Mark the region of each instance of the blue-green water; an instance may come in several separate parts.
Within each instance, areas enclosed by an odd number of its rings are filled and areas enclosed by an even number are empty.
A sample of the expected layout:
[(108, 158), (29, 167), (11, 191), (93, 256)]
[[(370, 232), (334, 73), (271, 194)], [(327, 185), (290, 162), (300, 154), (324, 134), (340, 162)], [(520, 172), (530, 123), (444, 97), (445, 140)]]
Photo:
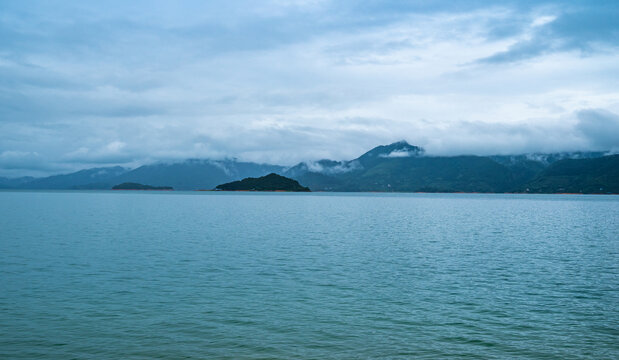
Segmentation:
[(0, 192), (0, 359), (152, 359), (298, 359), (519, 358), (524, 359), (619, 358), (619, 197), (544, 195), (304, 194), (105, 192)]

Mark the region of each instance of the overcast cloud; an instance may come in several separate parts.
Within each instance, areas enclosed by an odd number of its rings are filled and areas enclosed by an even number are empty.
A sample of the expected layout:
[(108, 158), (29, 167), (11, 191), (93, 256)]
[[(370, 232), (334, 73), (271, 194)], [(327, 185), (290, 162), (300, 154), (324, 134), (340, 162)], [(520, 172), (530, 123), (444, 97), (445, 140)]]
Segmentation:
[(322, 0), (222, 1), (5, 1), (0, 2), (0, 176), (45, 175), (88, 167), (114, 165), (133, 166), (158, 160), (235, 157), (244, 160), (285, 164), (322, 158), (351, 159), (375, 146), (403, 139), (425, 148), (428, 154), (497, 154), (575, 150), (619, 150), (619, 3), (615, 1), (335, 1)]

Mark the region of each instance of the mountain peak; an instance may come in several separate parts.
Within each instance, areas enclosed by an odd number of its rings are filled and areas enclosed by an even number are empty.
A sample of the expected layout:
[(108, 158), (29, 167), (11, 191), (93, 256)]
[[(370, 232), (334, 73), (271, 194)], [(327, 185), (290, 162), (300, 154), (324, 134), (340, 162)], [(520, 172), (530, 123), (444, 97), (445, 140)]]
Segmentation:
[(359, 158), (391, 158), (414, 157), (424, 155), (422, 154), (426, 151), (422, 148), (417, 146), (411, 145), (405, 140), (401, 140), (391, 144), (378, 146), (364, 154)]

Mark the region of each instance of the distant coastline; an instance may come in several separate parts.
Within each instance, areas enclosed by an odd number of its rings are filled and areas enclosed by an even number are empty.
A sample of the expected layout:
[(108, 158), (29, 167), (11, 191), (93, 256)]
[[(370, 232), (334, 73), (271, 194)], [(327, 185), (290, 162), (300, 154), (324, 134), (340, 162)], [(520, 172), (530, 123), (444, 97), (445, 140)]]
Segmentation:
[[(0, 178), (0, 189), (99, 190), (109, 189), (122, 184), (159, 184), (164, 186), (121, 188), (127, 190), (210, 190), (222, 185), (236, 182), (242, 179), (257, 178), (273, 173), (295, 181), (313, 191), (326, 192), (476, 193), (603, 194), (619, 194), (619, 155), (601, 151), (540, 154), (481, 156), (464, 155), (454, 156), (428, 156), (422, 148), (400, 141), (392, 144), (378, 146), (354, 159), (338, 161), (332, 160), (305, 161), (292, 166), (253, 163), (230, 160), (191, 159), (174, 163), (157, 163), (129, 169), (118, 166), (82, 170), (72, 173), (41, 178), (24, 177), (18, 178)], [(286, 189), (249, 187), (229, 190), (273, 191)]]
[(167, 186), (156, 186), (146, 185), (138, 183), (131, 183), (127, 182), (129, 183), (124, 183), (116, 185), (112, 187), (112, 190), (133, 190), (156, 191), (170, 191), (174, 190), (173, 187)]

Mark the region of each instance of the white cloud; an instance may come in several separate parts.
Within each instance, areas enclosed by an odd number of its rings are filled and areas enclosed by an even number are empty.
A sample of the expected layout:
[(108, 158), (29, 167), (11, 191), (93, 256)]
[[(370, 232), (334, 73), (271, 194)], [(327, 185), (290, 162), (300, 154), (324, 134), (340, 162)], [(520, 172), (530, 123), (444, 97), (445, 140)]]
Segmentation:
[[(526, 9), (497, 5), (463, 8), (447, 3), (431, 11), (400, 4), (365, 12), (345, 2), (314, 1), (272, 2), (262, 7), (191, 3), (175, 7), (166, 2), (119, 4), (108, 11), (92, 4), (67, 4), (53, 8), (44, 4), (5, 11), (0, 25), (9, 35), (0, 50), (0, 152), (39, 153), (40, 161), (24, 157), (19, 167), (41, 167), (40, 162), (55, 164), (53, 169), (79, 168), (95, 164), (137, 164), (154, 160), (237, 157), (244, 160), (290, 164), (305, 160), (355, 158), (372, 147), (406, 138), (410, 143), (424, 146), (429, 154), (496, 153), (593, 149), (613, 142), (592, 140), (592, 130), (583, 124), (581, 111), (587, 108), (619, 113), (619, 89), (615, 78), (619, 71), (619, 51), (596, 37), (601, 51), (584, 54), (575, 47), (528, 53), (519, 61), (479, 61), (506, 52), (524, 41), (537, 41), (544, 31), (564, 45), (575, 36), (552, 30), (565, 23), (564, 7), (542, 5)], [(28, 17), (20, 18), (20, 11), (27, 11)], [(71, 16), (77, 10), (82, 16)]]
[(382, 154), (378, 155), (381, 157), (388, 158), (395, 158), (410, 157), (415, 155), (417, 154), (404, 150), (395, 150), (387, 154)]

